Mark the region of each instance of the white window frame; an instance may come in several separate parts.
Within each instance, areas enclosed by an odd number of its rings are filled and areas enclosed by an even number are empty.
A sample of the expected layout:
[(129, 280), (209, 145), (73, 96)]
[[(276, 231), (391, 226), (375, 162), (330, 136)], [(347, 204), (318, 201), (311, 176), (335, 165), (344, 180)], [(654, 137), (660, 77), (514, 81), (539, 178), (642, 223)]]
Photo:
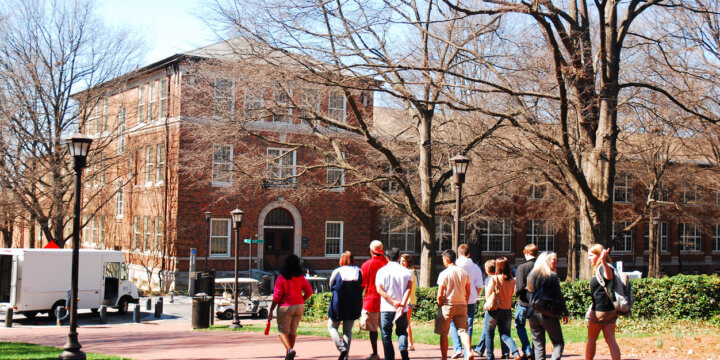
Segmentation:
[[(339, 179), (338, 183), (336, 187), (331, 188), (331, 191), (344, 191), (345, 187), (344, 188), (345, 182), (345, 169), (339, 167), (331, 166), (326, 167), (326, 185), (330, 186), (335, 184), (336, 180), (334, 179)], [(334, 162), (334, 157), (329, 157), (328, 160), (329, 163)], [(345, 154), (343, 151), (342, 156), (344, 160)], [(333, 176), (330, 175), (333, 174)]]
[(634, 180), (632, 175), (630, 174), (621, 173), (616, 175), (615, 180), (613, 191), (613, 198), (614, 202), (621, 203), (633, 203), (633, 188)]
[[(438, 244), (438, 252), (442, 252), (447, 249), (452, 249), (452, 234), (454, 223), (454, 218), (451, 216), (435, 216), (435, 227), (436, 240)], [(460, 221), (460, 230), (459, 235), (458, 244), (462, 244), (465, 243), (465, 225), (463, 221)], [(448, 246), (443, 246), (445, 242)], [(449, 228), (449, 232), (447, 231)]]
[[(633, 245), (634, 233), (634, 229), (631, 229), (629, 233), (624, 234), (622, 239), (617, 242), (613, 250), (620, 253), (630, 253), (634, 251)], [(628, 221), (613, 221), (612, 224), (613, 228), (612, 237), (613, 241), (616, 238), (616, 234), (621, 231), (631, 223)], [(629, 244), (629, 249), (627, 248)]]
[(260, 87), (257, 92), (253, 91), (257, 89), (246, 88), (244, 92), (243, 107), (243, 113), (245, 118), (255, 121), (265, 121), (265, 104), (264, 95), (265, 89), (264, 87)]
[(146, 96), (145, 85), (140, 85), (142, 86), (138, 86), (138, 90), (137, 111), (137, 116), (138, 124), (144, 124), (146, 121), (146, 106), (145, 102), (146, 100)]
[[(678, 227), (679, 233), (679, 249), (681, 253), (697, 253), (702, 252), (702, 234), (701, 227), (699, 223), (692, 223), (680, 222)], [(694, 249), (686, 249), (686, 244), (692, 243), (694, 245)]]
[(658, 182), (656, 185), (655, 189), (655, 193), (654, 193), (652, 198), (657, 201), (669, 201), (669, 193), (668, 189), (663, 182)]
[(156, 152), (155, 175), (155, 181), (157, 185), (162, 184), (164, 181), (165, 173), (164, 175), (165, 159), (165, 144), (158, 144), (156, 147)]
[(155, 147), (151, 145), (150, 146), (146, 146), (145, 151), (145, 185), (150, 187), (153, 183), (155, 172), (154, 158), (155, 156), (153, 152)]
[(152, 220), (150, 216), (144, 216), (143, 219), (143, 228), (144, 232), (143, 236), (144, 242), (143, 251), (147, 252), (151, 250), (151, 241), (153, 237), (153, 227)]
[[(344, 230), (344, 221), (325, 221), (325, 257), (338, 257), (342, 254), (343, 250)], [(339, 225), (339, 236), (331, 236), (328, 234), (330, 225)], [(330, 245), (330, 241), (337, 241), (338, 252), (329, 252), (328, 249), (330, 246), (334, 246), (335, 244)]]
[(124, 188), (122, 179), (118, 179), (116, 183), (116, 201), (115, 206), (116, 204), (115, 214), (117, 219), (122, 219), (124, 214)]
[(154, 221), (155, 229), (154, 246), (153, 250), (157, 253), (160, 253), (162, 249), (163, 235), (163, 219), (160, 217), (155, 217), (155, 223)]
[(692, 205), (697, 204), (699, 195), (699, 187), (693, 184), (691, 185), (686, 185), (682, 187), (681, 199), (681, 203), (688, 205)]
[(101, 119), (102, 119), (100, 130), (101, 133), (105, 133), (107, 130), (109, 113), (108, 106), (108, 99), (104, 97), (103, 102), (103, 111)]
[(159, 81), (159, 89), (158, 94), (159, 92), (158, 113), (158, 119), (161, 119), (169, 117), (169, 108), (168, 110), (169, 103), (168, 98), (167, 79), (164, 78)]
[(87, 133), (90, 135), (97, 133), (99, 133), (98, 128), (99, 130), (100, 123), (99, 125), (100, 119), (100, 104), (98, 101), (92, 108), (87, 120)]
[(143, 237), (142, 231), (141, 216), (134, 216), (133, 219), (133, 240), (132, 249), (137, 251), (141, 249), (143, 245), (139, 243), (142, 241), (142, 235)]
[[(231, 145), (224, 145), (216, 144), (213, 145), (212, 164), (212, 170), (211, 174), (212, 180), (212, 186), (227, 186), (232, 184), (233, 180), (233, 167), (234, 147)], [(225, 177), (221, 177), (221, 172), (227, 173), (227, 181), (217, 179), (225, 179)], [(224, 159), (226, 152), (229, 156), (229, 159)], [(223, 152), (218, 155), (224, 158), (217, 157), (219, 151)]]
[(105, 243), (106, 236), (105, 229), (105, 216), (103, 215), (99, 215), (101, 216), (98, 216), (99, 221), (98, 230), (99, 228), (98, 235), (98, 239), (97, 244), (99, 248), (106, 248)]
[[(209, 239), (210, 243), (208, 248), (210, 248), (209, 257), (229, 257), (231, 249), (231, 236), (232, 232), (231, 225), (231, 219), (227, 218), (211, 218), (210, 229), (210, 234)], [(226, 228), (227, 232), (225, 235), (213, 235), (214, 223), (219, 222), (225, 223)], [(213, 252), (213, 241), (225, 242), (226, 251), (222, 253)]]
[(272, 120), (273, 122), (286, 123), (292, 123), (293, 115), (293, 107), (291, 106), (291, 102), (293, 94), (292, 90), (289, 91), (289, 95), (283, 88), (275, 89), (273, 96), (273, 101), (275, 104), (275, 110), (273, 111)]
[(530, 188), (528, 192), (528, 197), (533, 200), (540, 201), (545, 200), (550, 201), (554, 199), (550, 192), (550, 189), (547, 183), (539, 182), (532, 182)]
[(157, 93), (158, 81), (153, 81), (148, 84), (148, 89), (147, 94), (148, 98), (147, 115), (148, 122), (151, 123), (157, 120), (157, 115), (156, 111), (157, 105), (157, 99), (156, 95)]
[(720, 224), (714, 224), (713, 229), (714, 227), (714, 231), (712, 239), (713, 239), (712, 250), (712, 252), (720, 252)]
[(127, 139), (126, 138), (126, 107), (120, 107), (118, 114), (118, 130), (117, 128), (118, 135), (117, 150), (117, 154), (123, 154), (125, 151)]
[[(541, 219), (528, 219), (526, 227), (527, 244), (532, 243), (538, 246), (539, 251), (554, 251), (554, 243), (555, 229), (553, 224), (549, 220)], [(536, 231), (537, 229), (542, 230), (542, 232)]]
[[(510, 253), (512, 244), (512, 219), (506, 218), (491, 218), (489, 219), (482, 220), (484, 224), (480, 232), (480, 246), (483, 252), (494, 253)], [(491, 250), (490, 247), (491, 239), (500, 239), (501, 246), (501, 250)], [(495, 233), (492, 230), (497, 227), (502, 229), (501, 232)]]
[[(339, 122), (346, 123), (346, 116), (347, 100), (343, 91), (341, 90), (331, 90), (328, 95), (328, 117)], [(338, 108), (337, 104), (333, 104), (333, 97), (339, 95), (339, 98), (342, 98), (342, 104)], [(336, 115), (337, 112), (341, 112), (341, 118), (337, 118)], [(337, 101), (338, 97), (334, 100)]]
[[(660, 222), (660, 252), (665, 253), (669, 251), (669, 240), (668, 231), (669, 227), (667, 222)], [(644, 252), (647, 253), (649, 252), (649, 227), (652, 223), (649, 221), (645, 223), (645, 232), (644, 239), (645, 243), (644, 244), (645, 248)]]
[[(382, 218), (380, 235), (386, 248), (398, 247), (401, 251), (415, 253), (416, 232), (416, 228), (408, 217), (397, 217), (395, 218), (388, 216)], [(404, 244), (401, 246), (396, 246), (400, 243)]]
[[(214, 82), (213, 91), (213, 115), (221, 117), (231, 115), (233, 115), (235, 110), (235, 89), (236, 83), (234, 79), (215, 78)], [(229, 82), (229, 93), (225, 94), (219, 91), (221, 82)], [(222, 88), (225, 88), (224, 84)]]
[[(297, 151), (294, 149), (268, 147), (266, 151), (266, 176), (268, 180), (269, 186), (278, 187), (291, 186), (296, 183), (297, 167)], [(291, 163), (289, 165), (284, 163), (286, 159), (291, 159)]]
[(91, 234), (88, 240), (89, 243), (91, 247), (97, 248), (99, 241), (98, 243), (99, 233), (98, 222), (98, 218), (97, 216), (93, 216), (90, 221), (90, 232)]

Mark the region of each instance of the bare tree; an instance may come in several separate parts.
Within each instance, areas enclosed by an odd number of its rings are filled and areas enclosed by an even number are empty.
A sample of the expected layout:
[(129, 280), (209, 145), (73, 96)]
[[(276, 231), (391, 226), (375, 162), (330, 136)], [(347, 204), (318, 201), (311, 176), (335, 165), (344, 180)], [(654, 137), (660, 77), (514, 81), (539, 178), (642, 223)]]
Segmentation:
[[(129, 31), (110, 29), (100, 22), (94, 12), (94, 3), (88, 0), (48, 1), (40, 0), (18, 1), (4, 1), (0, 9), (0, 16), (5, 18), (0, 33), (0, 114), (3, 136), (0, 142), (0, 180), (4, 188), (12, 192), (25, 220), (30, 221), (33, 229), (37, 223), (44, 237), (62, 247), (67, 239), (64, 233), (65, 224), (69, 222), (72, 178), (63, 138), (82, 129), (97, 135), (89, 161), (86, 182), (106, 181), (105, 170), (117, 159), (92, 156), (113, 141), (113, 129), (107, 129), (107, 104), (102, 100), (121, 84), (122, 80), (113, 80), (133, 67), (141, 49), (140, 43)], [(95, 187), (85, 189), (86, 203), (94, 202), (95, 210), (110, 199)]]

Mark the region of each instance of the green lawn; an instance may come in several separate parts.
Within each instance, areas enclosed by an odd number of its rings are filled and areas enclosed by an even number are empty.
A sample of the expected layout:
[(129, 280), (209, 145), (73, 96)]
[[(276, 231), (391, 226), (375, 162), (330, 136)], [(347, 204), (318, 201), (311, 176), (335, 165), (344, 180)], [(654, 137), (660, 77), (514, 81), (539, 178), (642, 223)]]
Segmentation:
[[(0, 342), (0, 360), (18, 359), (51, 360), (56, 360), (63, 350), (59, 348), (23, 343)], [(129, 358), (125, 358), (109, 355), (86, 353), (88, 359), (129, 360)]]

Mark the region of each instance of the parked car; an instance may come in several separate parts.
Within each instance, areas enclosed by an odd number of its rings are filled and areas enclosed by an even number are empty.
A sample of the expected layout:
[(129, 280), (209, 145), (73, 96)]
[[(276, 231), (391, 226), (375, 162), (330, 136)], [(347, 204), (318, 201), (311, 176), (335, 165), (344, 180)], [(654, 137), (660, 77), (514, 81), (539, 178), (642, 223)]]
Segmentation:
[[(268, 312), (272, 303), (272, 296), (264, 296), (260, 295), (259, 286), (258, 288), (259, 281), (251, 278), (238, 278), (237, 282), (238, 302), (238, 311), (239, 315), (249, 315), (264, 318), (268, 316)], [(218, 285), (222, 288), (223, 296), (215, 300), (217, 318), (226, 320), (230, 320), (234, 318), (234, 304), (233, 289), (234, 278), (220, 278), (215, 280), (216, 285)]]

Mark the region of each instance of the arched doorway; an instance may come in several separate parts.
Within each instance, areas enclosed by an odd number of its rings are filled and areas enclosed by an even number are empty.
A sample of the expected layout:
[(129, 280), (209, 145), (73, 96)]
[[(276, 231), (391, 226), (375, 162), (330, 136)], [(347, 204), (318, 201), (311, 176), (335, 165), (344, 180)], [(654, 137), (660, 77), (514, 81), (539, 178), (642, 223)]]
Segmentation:
[(294, 233), (295, 229), (292, 215), (286, 209), (278, 207), (272, 210), (266, 215), (263, 226), (264, 233), (263, 258), (264, 268), (268, 270), (279, 269), (287, 256), (294, 252)]

